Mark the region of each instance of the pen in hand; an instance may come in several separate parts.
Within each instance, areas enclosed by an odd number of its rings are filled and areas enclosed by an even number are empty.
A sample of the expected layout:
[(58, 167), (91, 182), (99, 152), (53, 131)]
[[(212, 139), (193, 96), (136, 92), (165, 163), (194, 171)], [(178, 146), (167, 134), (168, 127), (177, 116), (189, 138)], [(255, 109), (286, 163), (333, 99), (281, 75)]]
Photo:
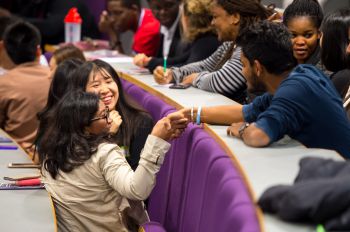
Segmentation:
[(163, 69), (164, 75), (165, 75), (167, 67), (167, 56), (164, 56), (163, 63)]

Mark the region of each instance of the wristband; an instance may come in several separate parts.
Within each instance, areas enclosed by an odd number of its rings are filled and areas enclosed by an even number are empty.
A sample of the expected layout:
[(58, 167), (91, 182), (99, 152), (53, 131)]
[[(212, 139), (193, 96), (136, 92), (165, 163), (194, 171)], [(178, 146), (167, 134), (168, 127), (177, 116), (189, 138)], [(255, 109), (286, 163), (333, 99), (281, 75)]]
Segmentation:
[(201, 106), (199, 106), (197, 111), (196, 124), (199, 125), (201, 124), (201, 117), (200, 119), (201, 109), (202, 109)]

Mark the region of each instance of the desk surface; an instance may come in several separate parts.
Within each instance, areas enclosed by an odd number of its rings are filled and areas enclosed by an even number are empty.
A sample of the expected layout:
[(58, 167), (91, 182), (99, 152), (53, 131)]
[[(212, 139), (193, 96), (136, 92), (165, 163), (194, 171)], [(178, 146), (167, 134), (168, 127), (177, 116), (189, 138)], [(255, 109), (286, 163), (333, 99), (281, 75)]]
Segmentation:
[[(304, 157), (309, 156), (315, 156), (342, 160), (341, 156), (336, 153), (337, 152), (321, 149), (309, 149), (297, 142), (286, 137), (278, 142), (266, 148), (253, 148), (247, 146), (239, 139), (226, 136), (226, 130), (227, 126), (221, 126), (209, 125), (209, 130), (213, 131), (216, 138), (222, 144), (235, 161), (242, 169), (251, 188), (254, 198), (257, 200), (264, 190), (271, 186), (278, 184), (291, 184), (299, 171), (299, 160)], [(170, 89), (166, 87), (158, 85), (153, 81), (153, 76), (145, 74), (138, 74), (137, 68), (130, 63), (123, 62), (121, 63), (109, 61), (116, 70), (129, 75), (122, 74), (122, 77), (135, 84), (140, 86), (155, 95), (163, 98), (167, 102), (176, 106), (190, 107), (195, 106), (209, 106), (238, 104), (233, 101), (221, 95), (200, 90), (192, 87), (185, 90)], [(266, 232), (309, 232), (315, 229), (311, 226), (287, 223), (280, 220), (274, 216), (265, 214), (263, 217), (264, 227)], [(129, 70), (136, 70), (134, 73)]]
[[(45, 189), (37, 189), (33, 190), (0, 190), (0, 203), (1, 207), (0, 211), (1, 225), (0, 231), (30, 231), (43, 232), (56, 231), (55, 217), (52, 202), (50, 197)], [(24, 174), (39, 173), (38, 169), (29, 169), (7, 168), (8, 163), (27, 163), (32, 161), (29, 158), (21, 148), (14, 150), (0, 150), (0, 167), (1, 179), (5, 176), (16, 176)], [(0, 129), (0, 136), (4, 137), (8, 137), (8, 135)], [(2, 145), (14, 145), (14, 143), (5, 143)], [(1, 180), (2, 183), (7, 181)]]

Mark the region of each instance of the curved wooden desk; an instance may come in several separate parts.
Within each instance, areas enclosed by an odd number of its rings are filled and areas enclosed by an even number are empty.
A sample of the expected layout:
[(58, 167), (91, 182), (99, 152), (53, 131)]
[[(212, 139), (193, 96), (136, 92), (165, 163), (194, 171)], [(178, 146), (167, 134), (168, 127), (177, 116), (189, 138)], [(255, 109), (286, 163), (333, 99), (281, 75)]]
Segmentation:
[[(205, 125), (204, 129), (221, 147), (232, 160), (236, 168), (240, 173), (250, 194), (253, 204), (264, 190), (273, 185), (280, 184), (292, 184), (299, 169), (299, 160), (304, 157), (309, 156), (319, 156), (327, 158), (342, 159), (336, 152), (322, 149), (309, 149), (297, 142), (286, 138), (266, 148), (254, 148), (246, 146), (241, 140), (226, 136), (226, 126)], [(126, 81), (126, 85), (130, 89), (130, 84), (141, 88), (172, 106), (178, 109), (182, 107), (223, 105), (238, 104), (222, 95), (206, 92), (198, 89), (192, 88), (185, 90), (176, 90), (157, 85), (154, 81), (152, 75), (144, 75), (133, 73), (137, 68), (130, 63), (125, 62), (119, 63), (110, 62), (115, 69), (120, 72), (121, 77)], [(287, 223), (280, 220), (274, 216), (262, 214), (258, 207), (256, 207), (256, 215), (259, 221), (261, 231), (271, 232), (298, 231), (308, 232), (313, 230), (312, 226)], [(134, 97), (137, 102), (143, 99), (135, 93)], [(139, 102), (142, 106), (144, 102)]]
[[(0, 197), (1, 207), (0, 211), (1, 225), (0, 231), (31, 231), (42, 232), (57, 231), (56, 221), (54, 209), (51, 198), (45, 189), (37, 189), (33, 190), (0, 190)], [(31, 161), (26, 153), (20, 148), (20, 147), (16, 150), (0, 150), (0, 167), (1, 179), (5, 176), (15, 176), (34, 173), (39, 173), (39, 170), (34, 169), (16, 168), (9, 168), (6, 166), (10, 163), (30, 163)], [(10, 138), (4, 131), (0, 129), (0, 136)], [(11, 143), (0, 143), (3, 145), (15, 145), (15, 142)]]

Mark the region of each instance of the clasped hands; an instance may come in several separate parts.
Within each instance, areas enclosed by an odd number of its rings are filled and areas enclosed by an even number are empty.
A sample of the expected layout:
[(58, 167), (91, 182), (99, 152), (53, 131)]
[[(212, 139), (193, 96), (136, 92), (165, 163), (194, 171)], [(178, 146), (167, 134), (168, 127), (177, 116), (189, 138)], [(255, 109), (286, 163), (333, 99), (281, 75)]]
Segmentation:
[[(174, 112), (163, 118), (159, 120), (153, 128), (151, 134), (165, 140), (170, 140), (179, 137), (183, 132), (187, 126), (189, 121), (188, 120), (188, 119), (178, 112)], [(116, 110), (111, 110), (109, 114), (109, 119), (110, 117), (111, 121), (110, 133), (113, 134), (117, 133), (122, 122), (122, 118)]]
[(160, 138), (164, 140), (168, 141), (172, 139), (177, 138), (183, 133), (187, 126), (189, 121), (185, 116), (184, 118), (182, 114), (178, 112), (174, 112), (159, 120), (153, 128), (151, 134)]

